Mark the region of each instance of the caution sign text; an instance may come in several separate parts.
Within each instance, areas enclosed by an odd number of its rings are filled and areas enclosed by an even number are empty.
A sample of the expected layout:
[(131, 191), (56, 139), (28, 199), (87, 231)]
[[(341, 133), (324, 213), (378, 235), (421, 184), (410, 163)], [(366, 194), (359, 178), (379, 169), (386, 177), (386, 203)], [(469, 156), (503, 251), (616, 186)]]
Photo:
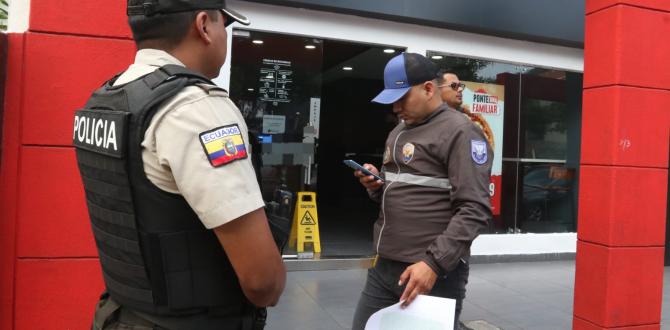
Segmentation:
[(318, 225), (318, 217), (316, 205), (316, 193), (312, 192), (298, 192), (298, 196), (295, 209), (289, 242), (289, 246), (293, 247), (297, 245), (297, 252), (304, 252), (306, 244), (311, 243), (314, 253), (321, 253), (319, 230)]

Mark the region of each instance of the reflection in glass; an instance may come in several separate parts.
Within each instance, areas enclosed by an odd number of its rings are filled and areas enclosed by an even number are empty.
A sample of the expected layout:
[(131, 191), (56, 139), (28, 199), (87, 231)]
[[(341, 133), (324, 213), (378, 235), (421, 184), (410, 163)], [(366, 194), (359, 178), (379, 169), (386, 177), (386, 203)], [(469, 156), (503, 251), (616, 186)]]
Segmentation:
[(544, 159), (556, 159), (563, 160), (566, 158), (567, 138), (566, 134), (567, 112), (567, 108), (565, 103), (544, 100), (530, 99), (526, 99), (523, 105), (522, 112), (522, 116), (525, 122), (525, 128), (523, 136), (524, 140), (524, 154), (523, 158)]
[[(335, 256), (367, 256), (372, 254), (372, 221), (377, 215), (378, 205), (370, 201), (365, 190), (353, 176), (351, 170), (342, 164), (342, 159), (351, 158), (361, 163), (368, 162), (379, 166), (385, 137), (394, 124), (386, 120), (391, 108), (369, 103), (383, 86), (383, 69), (387, 61), (402, 49), (394, 47), (372, 45), (238, 29), (234, 29), (232, 43), (230, 95), (241, 111), (250, 130), (253, 160), (259, 170), (258, 174), (264, 200), (282, 203), (288, 199), (291, 207), (281, 209), (281, 213), (290, 214), (296, 193), (300, 191), (316, 191), (322, 251), (322, 257)], [(252, 40), (262, 40), (263, 44), (254, 44)]]
[(574, 231), (576, 227), (576, 207), (578, 190), (576, 186), (577, 169), (579, 162), (579, 151), (581, 120), (581, 97), (582, 73), (577, 73), (481, 59), (461, 57), (431, 50), (426, 54), (442, 69), (456, 74), (461, 81), (504, 85), (505, 114), (503, 127), (502, 172), (500, 215), (494, 215), (491, 232), (555, 232)]
[(523, 232), (568, 232), (575, 231), (574, 216), (574, 208), (572, 196), (572, 192), (575, 175), (575, 170), (566, 168), (563, 164), (524, 164), (523, 169), (523, 182), (521, 208), (521, 228)]

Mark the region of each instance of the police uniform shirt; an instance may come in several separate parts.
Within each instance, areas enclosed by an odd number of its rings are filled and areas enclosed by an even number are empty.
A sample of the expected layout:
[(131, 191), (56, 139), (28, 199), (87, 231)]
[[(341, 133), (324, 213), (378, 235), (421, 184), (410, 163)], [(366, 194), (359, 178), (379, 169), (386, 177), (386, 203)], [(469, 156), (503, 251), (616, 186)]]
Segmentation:
[[(239, 142), (238, 149), (250, 154), (246, 124), (238, 109), (230, 99), (227, 92), (215, 86), (205, 85), (197, 85), (186, 88), (160, 106), (150, 123), (142, 143), (142, 156), (145, 172), (149, 180), (161, 189), (168, 192), (182, 195), (200, 218), (206, 228), (211, 229), (265, 206), (249, 156), (221, 160), (217, 163), (212, 163), (211, 154), (206, 147), (207, 136), (226, 131), (238, 132), (232, 136)], [(168, 64), (185, 65), (165, 51), (151, 49), (138, 50), (134, 63), (116, 80), (115, 85), (127, 83)]]

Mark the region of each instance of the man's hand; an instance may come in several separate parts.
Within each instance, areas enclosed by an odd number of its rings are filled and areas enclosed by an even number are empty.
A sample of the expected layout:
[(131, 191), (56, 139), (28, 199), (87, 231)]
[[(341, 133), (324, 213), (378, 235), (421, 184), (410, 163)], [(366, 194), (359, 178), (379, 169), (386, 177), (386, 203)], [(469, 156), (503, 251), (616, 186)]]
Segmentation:
[[(371, 191), (375, 191), (380, 188), (383, 184), (382, 180), (377, 180), (372, 176), (367, 176), (358, 170), (354, 172), (354, 176), (358, 178), (360, 182), (367, 190)], [(379, 172), (376, 167), (370, 164), (366, 163), (362, 166), (376, 175), (379, 175)]]
[(406, 287), (399, 300), (403, 302), (401, 306), (402, 308), (406, 307), (420, 294), (424, 294), (430, 292), (434, 285), (438, 275), (424, 262), (420, 261), (406, 268), (405, 270), (401, 275), (398, 284), (400, 287), (405, 283), (407, 283)]

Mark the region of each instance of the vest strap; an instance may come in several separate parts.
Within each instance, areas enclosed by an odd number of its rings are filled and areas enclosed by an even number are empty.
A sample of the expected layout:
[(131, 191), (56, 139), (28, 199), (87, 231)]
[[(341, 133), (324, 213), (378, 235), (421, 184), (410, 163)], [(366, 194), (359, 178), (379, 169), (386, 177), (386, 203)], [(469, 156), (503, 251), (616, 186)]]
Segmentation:
[(139, 244), (137, 241), (130, 240), (109, 234), (104, 231), (96, 226), (95, 223), (91, 222), (94, 234), (97, 240), (111, 247), (119, 249), (126, 252), (131, 253), (138, 255), (141, 255)]
[(170, 78), (170, 74), (159, 68), (151, 74), (148, 75), (143, 78), (144, 82), (147, 84), (149, 88), (153, 90), (169, 78)]
[(124, 162), (107, 161), (102, 158), (95, 155), (95, 153), (77, 153), (77, 160), (80, 165), (85, 165), (85, 166), (99, 170), (109, 171), (115, 173), (122, 174), (126, 175), (126, 170), (124, 166)]
[(105, 280), (105, 283), (109, 291), (118, 293), (124, 296), (140, 302), (149, 304), (153, 304), (153, 299), (151, 291), (134, 287), (127, 286), (117, 281), (107, 274), (108, 273), (103, 272), (103, 276)]
[(135, 230), (136, 229), (135, 218), (132, 214), (122, 212), (114, 211), (101, 207), (95, 204), (89, 200), (87, 204), (90, 216), (111, 224)]
[(82, 180), (87, 190), (93, 192), (102, 196), (115, 199), (120, 200), (127, 202), (132, 202), (131, 192), (128, 187), (123, 187), (106, 183), (86, 176), (82, 176)]
[(176, 65), (166, 65), (160, 68), (170, 76), (183, 76), (195, 78), (202, 80), (205, 82), (215, 85), (211, 80), (182, 66)]
[(152, 90), (156, 88), (165, 82), (179, 77), (185, 77), (200, 80), (204, 83), (215, 85), (211, 80), (186, 68), (182, 66), (176, 65), (165, 65), (156, 70), (155, 72), (146, 76), (143, 79)]
[(113, 269), (113, 272), (120, 277), (129, 278), (133, 279), (137, 282), (144, 282), (147, 280), (146, 275), (146, 269), (141, 265), (136, 265), (125, 262), (112, 258), (102, 251), (99, 251), (99, 259), (102, 265), (108, 269)]

